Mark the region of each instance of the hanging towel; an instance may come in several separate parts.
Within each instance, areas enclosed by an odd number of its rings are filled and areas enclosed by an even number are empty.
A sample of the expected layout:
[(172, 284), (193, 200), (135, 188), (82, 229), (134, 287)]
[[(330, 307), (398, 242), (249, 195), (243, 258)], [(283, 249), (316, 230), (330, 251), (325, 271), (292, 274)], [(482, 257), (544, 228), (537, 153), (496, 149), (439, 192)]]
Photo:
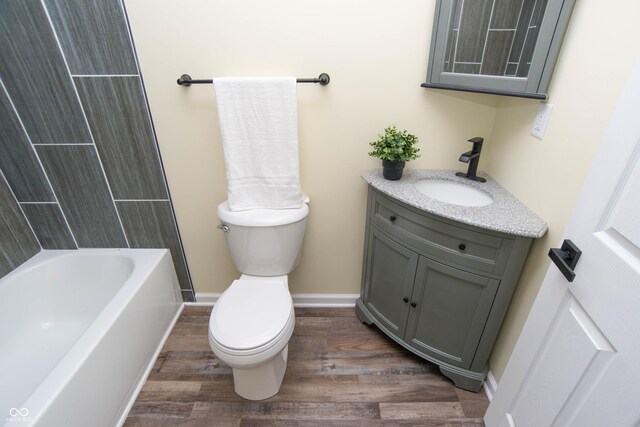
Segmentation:
[(297, 117), (296, 80), (292, 77), (227, 78), (214, 78), (214, 82), (228, 187), (228, 203), (232, 211), (263, 208), (274, 209), (299, 208), (302, 202), (299, 175)]

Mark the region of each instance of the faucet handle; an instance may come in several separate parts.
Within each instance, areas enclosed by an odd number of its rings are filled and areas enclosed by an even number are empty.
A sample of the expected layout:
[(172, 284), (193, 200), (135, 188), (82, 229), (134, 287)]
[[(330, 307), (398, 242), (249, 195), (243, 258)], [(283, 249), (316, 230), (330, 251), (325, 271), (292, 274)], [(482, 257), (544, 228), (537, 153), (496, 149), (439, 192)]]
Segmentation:
[(481, 137), (475, 137), (468, 140), (468, 141), (473, 143), (472, 151), (474, 154), (478, 154), (481, 152), (483, 143), (483, 138)]

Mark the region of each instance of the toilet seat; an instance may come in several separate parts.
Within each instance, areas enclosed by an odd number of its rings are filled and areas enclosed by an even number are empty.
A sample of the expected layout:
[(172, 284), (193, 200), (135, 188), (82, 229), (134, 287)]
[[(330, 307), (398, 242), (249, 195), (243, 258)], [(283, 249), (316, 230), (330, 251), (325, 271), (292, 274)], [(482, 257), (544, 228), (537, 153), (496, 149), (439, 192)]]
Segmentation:
[(210, 337), (220, 349), (229, 354), (242, 355), (248, 355), (260, 353), (275, 345), (285, 337), (290, 337), (295, 321), (292, 300), (287, 287), (283, 281), (266, 278), (243, 278), (234, 281), (228, 289), (223, 293), (214, 306), (210, 319), (209, 326)]

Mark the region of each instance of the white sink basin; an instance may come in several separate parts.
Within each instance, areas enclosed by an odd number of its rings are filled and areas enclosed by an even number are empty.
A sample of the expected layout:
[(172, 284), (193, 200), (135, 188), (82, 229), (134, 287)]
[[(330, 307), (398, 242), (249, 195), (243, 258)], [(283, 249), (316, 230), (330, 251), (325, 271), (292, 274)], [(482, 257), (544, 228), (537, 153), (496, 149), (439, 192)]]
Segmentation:
[(434, 180), (426, 179), (415, 182), (416, 189), (428, 197), (447, 203), (461, 206), (474, 207), (482, 207), (490, 204), (494, 201), (488, 194), (482, 191), (464, 184), (442, 180)]

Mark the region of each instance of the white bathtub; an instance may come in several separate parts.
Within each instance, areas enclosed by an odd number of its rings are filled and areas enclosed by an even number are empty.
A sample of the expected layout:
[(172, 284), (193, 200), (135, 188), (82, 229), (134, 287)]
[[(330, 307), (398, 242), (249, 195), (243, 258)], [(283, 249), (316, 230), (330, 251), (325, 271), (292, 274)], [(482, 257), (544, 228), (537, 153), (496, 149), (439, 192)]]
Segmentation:
[(71, 251), (42, 251), (0, 281), (0, 425), (75, 426), (109, 426), (121, 424), (147, 375), (163, 342), (183, 307), (169, 251), (162, 249), (91, 249)]

